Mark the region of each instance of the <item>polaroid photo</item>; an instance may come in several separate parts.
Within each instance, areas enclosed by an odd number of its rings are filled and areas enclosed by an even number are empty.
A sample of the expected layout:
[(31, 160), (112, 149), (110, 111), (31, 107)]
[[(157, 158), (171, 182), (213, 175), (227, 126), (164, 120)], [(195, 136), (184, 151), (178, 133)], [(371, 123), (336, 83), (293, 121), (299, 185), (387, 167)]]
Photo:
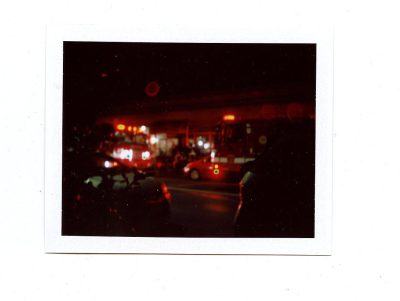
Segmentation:
[(329, 255), (331, 251), (332, 189), (332, 123), (333, 55), (332, 32), (297, 29), (276, 29), (263, 32), (239, 32), (234, 35), (215, 30), (174, 34), (166, 29), (107, 28), (92, 26), (48, 27), (46, 53), (45, 224), (45, 251), (51, 253), (124, 253)]

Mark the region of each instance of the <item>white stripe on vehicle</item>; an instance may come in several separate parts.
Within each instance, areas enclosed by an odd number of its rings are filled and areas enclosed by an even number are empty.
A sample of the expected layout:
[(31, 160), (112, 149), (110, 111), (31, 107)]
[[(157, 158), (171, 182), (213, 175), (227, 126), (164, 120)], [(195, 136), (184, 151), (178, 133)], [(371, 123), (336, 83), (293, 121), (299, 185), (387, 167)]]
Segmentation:
[[(247, 162), (255, 160), (255, 158), (245, 157), (235, 157), (232, 163), (235, 164), (243, 164)], [(214, 163), (228, 163), (228, 158), (226, 157), (216, 157), (212, 159), (213, 164)]]
[(234, 163), (237, 164), (241, 164), (245, 163), (245, 158), (243, 157), (239, 158), (234, 158)]

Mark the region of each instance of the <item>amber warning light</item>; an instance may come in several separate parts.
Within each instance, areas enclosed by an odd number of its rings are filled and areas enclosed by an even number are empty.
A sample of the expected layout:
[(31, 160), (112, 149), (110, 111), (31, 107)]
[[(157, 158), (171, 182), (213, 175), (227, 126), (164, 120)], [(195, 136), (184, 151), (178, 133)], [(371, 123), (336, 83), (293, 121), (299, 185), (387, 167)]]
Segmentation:
[(228, 114), (230, 115), (224, 115), (223, 120), (226, 121), (234, 121), (235, 119), (235, 115), (234, 115)]
[(125, 127), (127, 127), (123, 124), (118, 124), (117, 127), (117, 129), (121, 131), (125, 130)]

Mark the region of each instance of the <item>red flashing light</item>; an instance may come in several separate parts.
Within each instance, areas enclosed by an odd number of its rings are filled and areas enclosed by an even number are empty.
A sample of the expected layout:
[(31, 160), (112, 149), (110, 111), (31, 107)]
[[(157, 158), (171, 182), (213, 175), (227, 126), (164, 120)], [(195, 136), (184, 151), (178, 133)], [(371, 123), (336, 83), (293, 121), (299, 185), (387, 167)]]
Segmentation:
[(117, 129), (122, 131), (125, 130), (126, 126), (123, 124), (118, 124), (117, 127)]
[(226, 121), (234, 121), (236, 119), (235, 115), (230, 114), (228, 115), (224, 115), (223, 120)]

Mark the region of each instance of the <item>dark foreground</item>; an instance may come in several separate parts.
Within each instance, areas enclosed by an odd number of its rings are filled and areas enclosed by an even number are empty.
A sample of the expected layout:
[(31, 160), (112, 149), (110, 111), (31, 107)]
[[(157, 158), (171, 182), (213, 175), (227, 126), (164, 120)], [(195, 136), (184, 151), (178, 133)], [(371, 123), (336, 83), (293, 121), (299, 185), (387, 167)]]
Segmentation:
[(170, 214), (168, 218), (169, 224), (178, 225), (180, 230), (179, 236), (190, 237), (234, 237), (234, 232), (233, 224), (239, 201), (239, 189), (238, 184), (233, 183), (201, 181), (202, 182), (193, 182), (187, 179), (177, 178), (162, 178), (168, 185), (172, 198), (170, 210)]

